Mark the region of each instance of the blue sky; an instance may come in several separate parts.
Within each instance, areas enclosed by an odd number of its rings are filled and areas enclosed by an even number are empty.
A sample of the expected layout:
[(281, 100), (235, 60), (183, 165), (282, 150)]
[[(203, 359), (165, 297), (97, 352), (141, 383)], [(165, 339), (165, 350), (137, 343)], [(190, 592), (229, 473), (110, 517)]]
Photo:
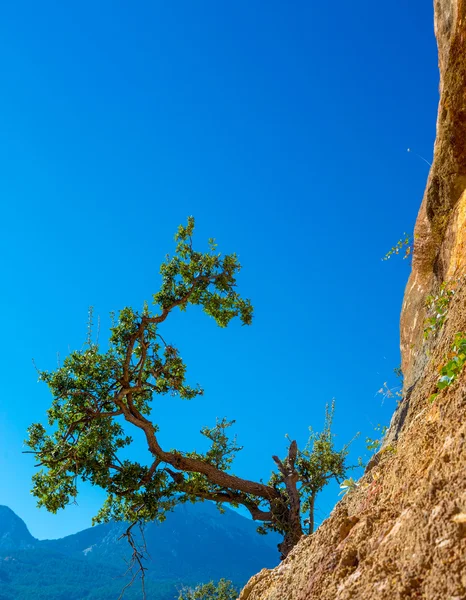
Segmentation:
[[(0, 98), (0, 164), (3, 342), (0, 346), (2, 389), (0, 401), (0, 501), (19, 513), (36, 537), (58, 537), (88, 526), (103, 497), (100, 491), (83, 486), (78, 503), (56, 516), (37, 510), (29, 489), (35, 460), (21, 451), (28, 424), (43, 420), (51, 398), (46, 387), (38, 383), (32, 361), (45, 370), (85, 340), (88, 305), (102, 316), (102, 339), (108, 313), (127, 305), (139, 306), (158, 289), (158, 265), (173, 248), (172, 236), (178, 224), (194, 214), (200, 244), (213, 235), (223, 251), (237, 251), (243, 265), (240, 288), (256, 307), (253, 327), (222, 330), (195, 310), (175, 317), (165, 328), (166, 336), (182, 351), (193, 381), (204, 385), (207, 395), (190, 403), (172, 400), (155, 404), (163, 444), (188, 450), (201, 447), (198, 430), (224, 415), (237, 420), (236, 431), (244, 448), (236, 463), (237, 474), (266, 480), (273, 465), (270, 455), (284, 452), (286, 433), (304, 443), (308, 426), (322, 427), (325, 403), (336, 397), (335, 433), (341, 445), (360, 430), (362, 438), (354, 444), (354, 457), (366, 453), (364, 440), (378, 423), (388, 423), (396, 402), (375, 394), (384, 381), (396, 384), (392, 371), (399, 364), (398, 323), (403, 290), (410, 269), (406, 260), (379, 260), (405, 231), (412, 231), (428, 173), (428, 165), (405, 150), (409, 147), (431, 160), (438, 96), (438, 72), (431, 3), (396, 0), (390, 3), (293, 1), (181, 2), (18, 2), (0, 6), (0, 65), (3, 83)], [(334, 486), (318, 498), (317, 521), (325, 518), (338, 496)]]

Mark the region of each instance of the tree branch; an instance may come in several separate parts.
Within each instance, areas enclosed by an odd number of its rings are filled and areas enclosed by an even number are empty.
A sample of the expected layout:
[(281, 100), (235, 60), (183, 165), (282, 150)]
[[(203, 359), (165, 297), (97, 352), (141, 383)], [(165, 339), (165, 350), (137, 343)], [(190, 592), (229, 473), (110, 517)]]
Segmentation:
[(275, 489), (270, 486), (244, 479), (231, 475), (200, 459), (191, 457), (184, 456), (180, 453), (176, 452), (167, 452), (162, 449), (156, 438), (153, 424), (136, 410), (134, 406), (129, 411), (122, 402), (122, 408), (124, 412), (124, 416), (126, 420), (144, 431), (150, 452), (161, 461), (166, 463), (180, 471), (198, 473), (204, 475), (212, 483), (224, 488), (232, 488), (242, 492), (255, 495), (269, 501), (275, 499), (279, 499), (280, 495)]
[[(127, 571), (128, 572), (132, 573), (132, 578), (124, 587), (121, 592), (118, 600), (122, 599), (126, 590), (127, 589), (132, 586), (138, 575), (140, 574), (141, 580), (143, 599), (146, 600), (145, 581), (145, 572), (147, 569), (142, 562), (144, 560), (147, 550), (141, 524), (139, 521), (134, 521), (120, 537), (119, 539), (126, 538), (132, 550), (132, 554)], [(139, 524), (143, 542), (142, 547), (139, 547), (136, 542), (132, 531), (133, 527), (138, 524)], [(133, 571), (134, 567), (138, 567), (134, 573)]]
[(260, 509), (258, 505), (249, 499), (231, 490), (215, 492), (211, 492), (193, 489), (184, 479), (182, 473), (177, 473), (166, 467), (164, 470), (173, 478), (179, 490), (189, 495), (195, 496), (204, 500), (209, 500), (218, 503), (241, 504), (249, 511), (253, 520), (258, 520), (268, 522), (273, 521), (273, 515), (271, 511), (264, 511)]

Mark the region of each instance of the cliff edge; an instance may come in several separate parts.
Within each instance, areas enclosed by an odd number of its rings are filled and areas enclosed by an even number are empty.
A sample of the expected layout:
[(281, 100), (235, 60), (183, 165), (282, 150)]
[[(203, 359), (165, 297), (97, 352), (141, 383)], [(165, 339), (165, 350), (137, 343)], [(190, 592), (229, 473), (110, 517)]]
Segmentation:
[[(434, 159), (415, 229), (412, 270), (406, 289), (400, 324), (402, 363), (405, 385), (404, 396), (395, 413), (383, 448), (369, 465), (358, 486), (337, 505), (331, 515), (312, 536), (304, 537), (285, 561), (273, 570), (263, 570), (249, 581), (241, 593), (240, 600), (329, 600), (366, 599), (391, 600), (411, 598), (457, 600), (466, 600), (466, 368), (432, 400), (432, 394), (438, 392), (439, 369), (452, 357), (452, 346), (457, 332), (466, 332), (466, 160), (466, 0), (435, 0), (435, 30), (439, 48), (440, 92)], [(453, 290), (433, 331), (425, 339), (427, 297), (440, 298), (443, 290)]]

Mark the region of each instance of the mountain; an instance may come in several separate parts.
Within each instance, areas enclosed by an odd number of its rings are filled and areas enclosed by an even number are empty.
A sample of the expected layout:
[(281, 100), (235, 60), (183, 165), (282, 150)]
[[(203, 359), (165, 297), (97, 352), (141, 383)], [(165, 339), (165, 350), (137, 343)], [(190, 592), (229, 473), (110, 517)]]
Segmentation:
[[(259, 536), (255, 531), (256, 527), (253, 522), (228, 509), (222, 516), (213, 504), (207, 503), (179, 505), (174, 512), (168, 514), (166, 521), (162, 524), (151, 523), (145, 527), (144, 537), (149, 557), (147, 564), (149, 569), (148, 576), (154, 578), (188, 579), (195, 581), (218, 579), (226, 576), (236, 582), (244, 581), (258, 568), (279, 562), (276, 548), (277, 540), (276, 536), (268, 537)], [(124, 557), (129, 558), (130, 553), (127, 541), (120, 539), (126, 527), (123, 523), (112, 523), (95, 527), (59, 540), (43, 543), (44, 547), (53, 549), (75, 558), (84, 557), (90, 562), (96, 561), (115, 564), (122, 563)]]
[(29, 532), (25, 524), (12, 510), (5, 506), (0, 505), (0, 552), (12, 549), (23, 549), (32, 547), (37, 542)]
[[(126, 528), (125, 524), (114, 522), (96, 526), (58, 540), (37, 540), (29, 532), (24, 522), (8, 507), (0, 506), (0, 600), (116, 600), (130, 577), (125, 574), (131, 553), (127, 541), (120, 538)], [(190, 585), (224, 577), (241, 586), (255, 571), (278, 564), (277, 536), (258, 536), (254, 523), (230, 510), (221, 515), (212, 503), (178, 506), (162, 524), (148, 524), (143, 532), (147, 550), (147, 582), (148, 600), (172, 600), (177, 597), (176, 590), (183, 585)], [(141, 597), (140, 584), (136, 583), (124, 596), (130, 600)]]

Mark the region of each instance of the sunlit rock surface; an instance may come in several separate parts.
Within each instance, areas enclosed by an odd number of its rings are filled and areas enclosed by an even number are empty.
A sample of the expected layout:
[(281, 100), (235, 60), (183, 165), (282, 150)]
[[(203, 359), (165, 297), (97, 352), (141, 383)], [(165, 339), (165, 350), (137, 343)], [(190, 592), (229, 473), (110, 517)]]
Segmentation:
[[(412, 271), (406, 290), (401, 317), (401, 348), (405, 384), (404, 397), (395, 414), (384, 447), (359, 483), (359, 487), (344, 498), (315, 534), (302, 540), (287, 559), (275, 569), (260, 571), (242, 590), (241, 600), (366, 600), (399, 599), (464, 600), (466, 594), (466, 368), (455, 384), (445, 389), (431, 403), (430, 398), (437, 388), (438, 370), (445, 362), (456, 332), (466, 331), (466, 175), (466, 2), (459, 0), (435, 0), (435, 29), (438, 41), (441, 84), (434, 159), (415, 229)], [(447, 319), (439, 332), (424, 340), (426, 296), (437, 292), (444, 281), (456, 282), (456, 292), (449, 306)]]

